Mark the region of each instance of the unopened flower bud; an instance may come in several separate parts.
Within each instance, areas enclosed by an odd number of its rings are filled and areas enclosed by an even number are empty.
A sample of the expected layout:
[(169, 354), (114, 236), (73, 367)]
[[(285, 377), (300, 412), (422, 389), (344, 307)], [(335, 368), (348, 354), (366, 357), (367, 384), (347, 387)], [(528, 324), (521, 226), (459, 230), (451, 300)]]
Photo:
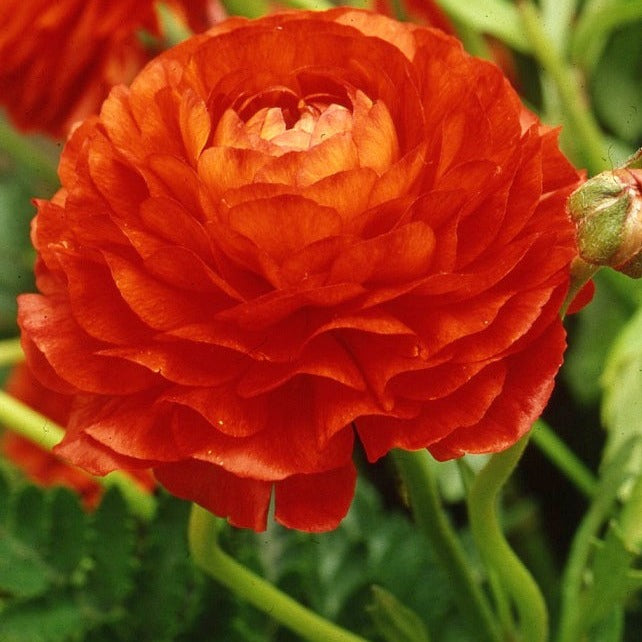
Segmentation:
[(572, 194), (568, 201), (568, 209), (570, 216), (576, 225), (578, 246), (580, 257), (591, 264), (609, 266), (634, 278), (642, 278), (642, 170), (622, 168), (600, 174), (586, 182)]

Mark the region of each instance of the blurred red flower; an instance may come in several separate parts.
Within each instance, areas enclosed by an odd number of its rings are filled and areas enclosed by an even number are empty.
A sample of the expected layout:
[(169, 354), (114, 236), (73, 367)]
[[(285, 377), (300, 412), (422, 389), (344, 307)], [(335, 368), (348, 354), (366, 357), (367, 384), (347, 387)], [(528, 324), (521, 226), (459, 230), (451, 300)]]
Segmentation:
[[(156, 36), (160, 35), (154, 7), (156, 0), (56, 0), (1, 0), (0, 10), (0, 105), (6, 108), (12, 121), (23, 131), (36, 130), (63, 138), (75, 122), (97, 111), (113, 85), (130, 81), (151, 56), (139, 38), (139, 32), (144, 29)], [(189, 23), (196, 30), (207, 29), (209, 0), (170, 0), (167, 4), (173, 8), (178, 18)]]
[(297, 12), (248, 21), (236, 18), (161, 55), (128, 88), (114, 88), (100, 114), (77, 129), (64, 150), (60, 170), (64, 188), (49, 202), (41, 200), (33, 228), (39, 293), (20, 297), (19, 316), (28, 361), (44, 384), (77, 397), (60, 454), (97, 475), (116, 468), (153, 467), (158, 480), (176, 495), (196, 501), (239, 526), (264, 529), (270, 496), (274, 490), (276, 519), (287, 526), (313, 531), (334, 528), (347, 511), (354, 490), (353, 441), (356, 432), (371, 461), (396, 448), (429, 449), (439, 460), (505, 449), (527, 431), (548, 400), (566, 343), (558, 312), (568, 287), (569, 262), (576, 253), (573, 228), (563, 207), (579, 176), (557, 149), (556, 132), (545, 129), (525, 109), (496, 66), (466, 56), (457, 41), (440, 31), (396, 22), (380, 15), (343, 8), (323, 13)]
[[(0, 435), (0, 451), (33, 481), (45, 487), (61, 485), (75, 490), (81, 497), (86, 508), (94, 508), (98, 503), (102, 495), (103, 488), (92, 476), (83, 470), (69, 464), (20, 435), (7, 430), (4, 434)], [(58, 424), (65, 426), (69, 417), (73, 397), (57, 393), (42, 386), (34, 376), (26, 365), (22, 364), (14, 368), (6, 385), (6, 390), (13, 396)], [(155, 481), (147, 471), (134, 471), (134, 476), (143, 489), (152, 490)]]

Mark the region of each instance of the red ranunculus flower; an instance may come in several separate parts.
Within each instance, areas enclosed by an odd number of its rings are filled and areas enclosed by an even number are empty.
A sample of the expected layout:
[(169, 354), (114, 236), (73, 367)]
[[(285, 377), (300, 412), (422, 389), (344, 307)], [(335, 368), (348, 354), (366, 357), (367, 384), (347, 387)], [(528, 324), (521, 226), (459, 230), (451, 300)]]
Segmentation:
[(64, 150), (60, 170), (63, 188), (51, 202), (41, 201), (33, 229), (40, 294), (22, 295), (18, 306), (24, 348), (42, 383), (77, 396), (67, 434), (58, 451), (97, 475), (116, 468), (153, 467), (158, 480), (175, 494), (196, 501), (239, 526), (264, 529), (270, 495), (274, 491), (276, 519), (287, 526), (313, 531), (336, 527), (351, 502), (355, 477), (352, 455), (355, 432), (372, 461), (394, 448), (429, 449), (439, 460), (505, 449), (527, 431), (549, 397), (566, 342), (558, 311), (567, 290), (569, 263), (576, 252), (573, 229), (563, 205), (579, 177), (557, 149), (555, 132), (546, 130), (524, 108), (496, 66), (466, 56), (458, 42), (441, 31), (402, 24), (376, 14), (342, 8), (323, 13), (299, 12), (271, 16), (256, 21), (232, 20), (161, 55), (128, 88), (115, 88), (98, 116), (79, 127)]
[[(7, 430), (0, 438), (0, 451), (33, 481), (45, 487), (60, 485), (66, 486), (76, 491), (82, 498), (84, 505), (88, 508), (94, 508), (101, 498), (103, 487), (87, 472), (69, 464), (25, 438)], [(71, 408), (72, 397), (58, 393), (42, 386), (24, 363), (14, 368), (6, 385), (6, 390), (13, 396), (58, 424), (65, 426), (68, 420)], [(134, 477), (143, 489), (150, 490), (154, 487), (154, 480), (147, 471), (135, 470)]]
[[(160, 35), (153, 0), (23, 0), (1, 0), (0, 10), (0, 105), (7, 109), (13, 122), (23, 130), (39, 130), (60, 137), (65, 136), (74, 122), (96, 111), (114, 84), (130, 81), (150, 57), (139, 38), (141, 29)], [(189, 21), (191, 26), (198, 29), (206, 28), (208, 0), (170, 0), (169, 4), (183, 20)]]

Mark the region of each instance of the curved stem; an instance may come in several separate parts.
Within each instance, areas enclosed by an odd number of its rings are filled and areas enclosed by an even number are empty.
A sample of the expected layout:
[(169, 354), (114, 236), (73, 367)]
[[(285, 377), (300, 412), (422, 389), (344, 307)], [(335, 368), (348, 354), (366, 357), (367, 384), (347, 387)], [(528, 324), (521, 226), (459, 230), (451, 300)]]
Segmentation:
[(214, 579), (228, 588), (240, 597), (304, 638), (313, 642), (366, 642), (366, 640), (332, 623), (306, 608), (265, 580), (234, 560), (219, 547), (217, 539), (218, 524), (220, 520), (204, 509), (194, 503), (190, 516), (188, 536), (190, 551), (196, 564)]
[(24, 354), (22, 350), (19, 338), (8, 339), (0, 340), (0, 366), (11, 365), (18, 363), (24, 360)]
[(470, 563), (443, 509), (439, 495), (430, 454), (425, 450), (415, 451), (393, 450), (392, 455), (408, 490), (412, 509), (418, 527), (429, 539), (434, 549), (436, 558), (444, 567), (455, 586), (460, 600), (461, 611), (471, 622), (481, 639), (500, 641), (502, 637), (487, 599), (472, 572)]
[(547, 639), (548, 615), (545, 602), (535, 581), (506, 541), (498, 521), (497, 508), (497, 499), (500, 491), (517, 464), (527, 444), (528, 435), (507, 450), (494, 454), (486, 465), (478, 474), (468, 494), (468, 510), (473, 536), (478, 549), (488, 568), (497, 574), (504, 588), (515, 604), (519, 618), (519, 626), (524, 642), (543, 642)]
[(523, 28), (536, 60), (550, 76), (554, 83), (573, 135), (581, 151), (582, 161), (592, 175), (607, 169), (607, 147), (601, 131), (587, 105), (585, 97), (570, 66), (563, 61), (559, 51), (544, 30), (538, 11), (529, 0), (522, 0), (519, 4)]
[[(0, 423), (44, 449), (49, 451), (62, 440), (65, 431), (62, 427), (1, 390), (0, 391)], [(143, 519), (150, 519), (155, 511), (156, 501), (153, 496), (143, 489), (129, 476), (119, 471), (115, 471), (103, 477), (95, 477), (96, 481), (105, 487), (117, 486), (133, 512)]]
[(580, 491), (588, 498), (594, 497), (598, 483), (595, 477), (584, 464), (555, 433), (545, 422), (540, 419), (536, 423), (531, 433), (533, 441), (551, 462), (555, 464), (576, 487)]

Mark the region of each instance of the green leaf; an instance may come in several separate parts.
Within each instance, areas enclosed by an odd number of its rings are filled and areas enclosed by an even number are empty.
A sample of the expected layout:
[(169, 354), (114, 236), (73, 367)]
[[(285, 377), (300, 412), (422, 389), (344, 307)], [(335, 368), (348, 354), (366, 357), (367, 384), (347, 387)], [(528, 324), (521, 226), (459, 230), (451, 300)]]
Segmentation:
[(617, 29), (631, 23), (642, 21), (642, 0), (602, 0), (588, 5), (582, 13), (573, 31), (570, 46), (571, 55), (574, 61), (590, 71), (597, 62), (606, 44), (608, 37)]
[[(243, 642), (249, 637), (226, 636), (241, 619), (255, 623), (255, 618), (240, 614), (241, 606), (219, 588), (211, 603), (204, 593), (204, 577), (190, 562), (186, 539), (187, 503), (165, 495), (153, 520), (137, 520), (118, 489), (108, 490), (95, 514), (86, 515), (76, 494), (65, 488), (46, 489), (24, 482), (9, 483), (0, 473), (0, 641), (8, 642), (125, 642), (182, 640), (186, 642), (205, 639), (200, 628), (204, 621), (195, 617), (200, 614), (214, 613), (216, 629), (227, 631), (221, 639)], [(257, 642), (267, 642), (267, 638), (257, 638)], [(224, 601), (227, 609), (217, 608)]]
[(127, 506), (120, 493), (114, 489), (110, 489), (103, 497), (93, 519), (93, 538), (89, 549), (93, 564), (87, 580), (87, 588), (93, 606), (106, 611), (113, 609), (123, 601), (133, 588), (133, 574), (134, 570), (133, 559), (134, 544), (133, 521), (127, 512)]
[(403, 605), (393, 594), (378, 586), (372, 586), (373, 602), (369, 605), (368, 610), (378, 632), (388, 642), (429, 642), (429, 637), (424, 624), (420, 617), (412, 610)]
[(629, 436), (642, 434), (642, 307), (626, 325), (609, 355), (602, 379), (604, 390), (602, 413), (603, 421), (609, 433), (604, 456), (606, 460)]
[(86, 538), (87, 518), (82, 510), (78, 496), (70, 490), (63, 488), (58, 488), (53, 491), (51, 502), (51, 519), (52, 527), (49, 547), (51, 564), (61, 574), (70, 575), (77, 569), (86, 552), (87, 546)]
[(46, 574), (46, 568), (35, 552), (22, 544), (8, 534), (5, 527), (0, 527), (0, 592), (16, 598), (31, 598), (43, 594), (47, 590), (49, 583)]
[[(309, 535), (271, 525), (265, 535), (258, 536), (259, 572), (295, 598), (329, 619), (350, 630), (358, 631), (368, 639), (378, 639), (378, 634), (365, 608), (372, 602), (371, 585), (379, 585), (407, 608), (419, 614), (425, 626), (437, 640), (452, 624), (451, 615), (456, 612), (456, 598), (446, 577), (432, 555), (428, 542), (419, 534), (406, 516), (383, 508), (378, 493), (364, 478), (360, 475), (351, 509), (338, 528), (332, 532)], [(469, 631), (458, 638), (459, 642), (475, 641), (477, 632)]]
[(614, 609), (621, 607), (629, 596), (629, 584), (628, 573), (637, 555), (626, 547), (621, 533), (615, 521), (611, 521), (604, 541), (599, 543), (596, 547), (589, 575), (589, 585), (583, 597), (583, 610), (586, 627), (589, 628), (610, 617)]
[(642, 2), (638, 2), (640, 9), (640, 22), (619, 30), (613, 34), (593, 72), (590, 84), (593, 103), (598, 117), (616, 136), (632, 145), (638, 145), (642, 139), (642, 86), (640, 75), (642, 71)]
[(3, 611), (0, 620), (0, 639), (4, 642), (71, 642), (83, 640), (83, 614), (68, 596), (64, 596), (57, 599), (47, 599), (18, 604)]
[(590, 642), (622, 642), (624, 639), (624, 610), (621, 606), (613, 609), (610, 615), (599, 622), (590, 632)]
[(141, 568), (136, 578), (136, 585), (129, 608), (133, 613), (134, 626), (139, 628), (138, 639), (148, 639), (160, 642), (175, 640), (177, 635), (189, 629), (195, 617), (202, 591), (202, 577), (191, 562), (187, 545), (186, 528), (190, 507), (188, 503), (163, 494), (160, 499), (154, 523), (142, 537), (140, 553), (141, 559)]
[(636, 309), (637, 302), (636, 297), (642, 295), (640, 284), (625, 276), (605, 270), (597, 274), (595, 279), (596, 289), (593, 301), (577, 315), (571, 318), (572, 323), (569, 339), (569, 349), (566, 354), (563, 375), (570, 388), (579, 401), (585, 404), (597, 403), (602, 393), (600, 381), (607, 356), (617, 336)]
[(9, 515), (10, 488), (9, 483), (2, 471), (0, 469), (0, 529), (6, 525)]
[(13, 510), (15, 523), (14, 528), (14, 534), (23, 544), (32, 549), (44, 557), (46, 553), (47, 536), (49, 529), (48, 516), (45, 512), (44, 495), (34, 486), (24, 486), (15, 497)]
[[(32, 492), (29, 487), (12, 497), (7, 508), (7, 514), (4, 524), (0, 524), (0, 591), (12, 597), (23, 599), (32, 598), (44, 594), (50, 583), (50, 575), (42, 556), (38, 543), (42, 541), (44, 524), (42, 503), (37, 491)], [(29, 500), (33, 501), (33, 506), (29, 505)]]

